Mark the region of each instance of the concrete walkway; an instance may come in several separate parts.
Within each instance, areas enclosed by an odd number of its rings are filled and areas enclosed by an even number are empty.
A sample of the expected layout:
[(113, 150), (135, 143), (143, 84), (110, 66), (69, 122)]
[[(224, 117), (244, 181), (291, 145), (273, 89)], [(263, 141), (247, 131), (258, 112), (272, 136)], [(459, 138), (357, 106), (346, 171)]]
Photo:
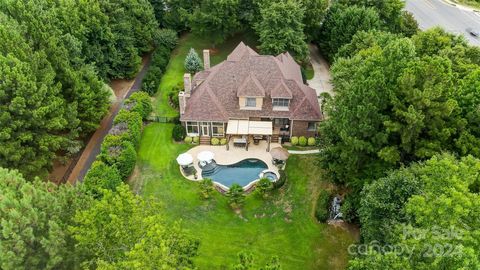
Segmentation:
[(311, 63), (313, 67), (314, 71), (314, 77), (310, 80), (307, 81), (308, 85), (316, 90), (317, 96), (324, 92), (328, 93), (333, 97), (334, 93), (333, 91), (333, 87), (331, 83), (330, 67), (326, 60), (321, 56), (318, 49), (316, 45), (310, 44), (309, 46)]
[(301, 154), (299, 155), (306, 154), (316, 154), (320, 153), (320, 149), (314, 149), (310, 150), (289, 150), (287, 151), (291, 154)]

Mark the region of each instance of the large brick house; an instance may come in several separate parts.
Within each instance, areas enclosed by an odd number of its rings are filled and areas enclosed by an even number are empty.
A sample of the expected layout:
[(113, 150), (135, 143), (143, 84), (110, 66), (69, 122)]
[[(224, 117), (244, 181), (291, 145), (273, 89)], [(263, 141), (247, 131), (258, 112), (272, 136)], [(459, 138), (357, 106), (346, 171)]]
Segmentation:
[(188, 136), (200, 136), (202, 141), (208, 142), (210, 137), (238, 137), (249, 138), (262, 136), (269, 141), (277, 141), (281, 137), (284, 141), (292, 136), (315, 136), (317, 132), (317, 123), (323, 119), (315, 90), (303, 83), (300, 67), (288, 52), (276, 56), (260, 55), (241, 42), (225, 60), (217, 65), (210, 67), (209, 50), (203, 50), (204, 64), (204, 70), (194, 75), (192, 79), (190, 74), (184, 74), (184, 91), (179, 93), (180, 121), (186, 128)]

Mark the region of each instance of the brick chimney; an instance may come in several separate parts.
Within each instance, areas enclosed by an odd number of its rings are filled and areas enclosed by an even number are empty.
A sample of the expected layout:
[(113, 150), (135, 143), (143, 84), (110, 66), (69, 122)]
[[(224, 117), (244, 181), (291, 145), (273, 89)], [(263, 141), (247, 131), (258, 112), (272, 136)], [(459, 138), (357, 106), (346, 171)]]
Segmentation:
[(206, 50), (203, 50), (203, 58), (204, 66), (204, 70), (206, 70), (210, 68), (210, 53), (208, 49), (204, 49)]
[(178, 95), (179, 105), (180, 114), (182, 115), (186, 112), (185, 111), (186, 106), (187, 98), (184, 91), (180, 91)]
[(185, 95), (186, 97), (190, 97), (192, 90), (192, 85), (191, 74), (189, 73), (185, 73), (183, 79), (184, 77), (184, 89)]

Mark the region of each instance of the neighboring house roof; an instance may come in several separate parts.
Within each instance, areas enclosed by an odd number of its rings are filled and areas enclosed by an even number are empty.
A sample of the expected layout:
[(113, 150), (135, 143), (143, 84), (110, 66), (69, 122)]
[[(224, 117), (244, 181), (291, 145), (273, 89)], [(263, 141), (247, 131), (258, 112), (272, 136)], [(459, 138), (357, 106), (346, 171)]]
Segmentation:
[[(277, 56), (260, 55), (241, 42), (227, 58), (228, 59), (207, 70), (199, 72), (194, 76), (192, 84), (194, 87), (186, 104), (185, 113), (181, 115), (181, 121), (227, 121), (232, 118), (242, 119), (251, 117), (288, 118), (293, 120), (320, 121), (322, 117), (315, 90), (303, 84), (300, 67), (289, 53), (284, 53)], [(262, 110), (241, 110), (239, 104), (239, 98), (244, 96), (257, 97), (263, 97), (263, 103)], [(272, 98), (290, 98), (289, 111), (274, 111), (272, 105)]]

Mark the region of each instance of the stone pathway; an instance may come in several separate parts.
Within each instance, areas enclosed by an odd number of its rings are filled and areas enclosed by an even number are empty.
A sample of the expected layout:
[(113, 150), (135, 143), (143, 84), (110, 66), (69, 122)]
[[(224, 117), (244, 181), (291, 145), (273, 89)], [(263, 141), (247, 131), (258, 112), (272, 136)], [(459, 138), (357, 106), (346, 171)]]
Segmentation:
[(309, 46), (311, 62), (314, 70), (314, 77), (310, 80), (307, 81), (308, 85), (316, 90), (317, 96), (324, 92), (328, 93), (332, 96), (334, 95), (333, 91), (333, 87), (330, 82), (331, 78), (330, 71), (330, 67), (326, 60), (321, 56), (318, 49), (316, 45), (310, 44)]
[(316, 154), (320, 153), (320, 149), (313, 149), (311, 150), (289, 150), (287, 151), (291, 154)]

